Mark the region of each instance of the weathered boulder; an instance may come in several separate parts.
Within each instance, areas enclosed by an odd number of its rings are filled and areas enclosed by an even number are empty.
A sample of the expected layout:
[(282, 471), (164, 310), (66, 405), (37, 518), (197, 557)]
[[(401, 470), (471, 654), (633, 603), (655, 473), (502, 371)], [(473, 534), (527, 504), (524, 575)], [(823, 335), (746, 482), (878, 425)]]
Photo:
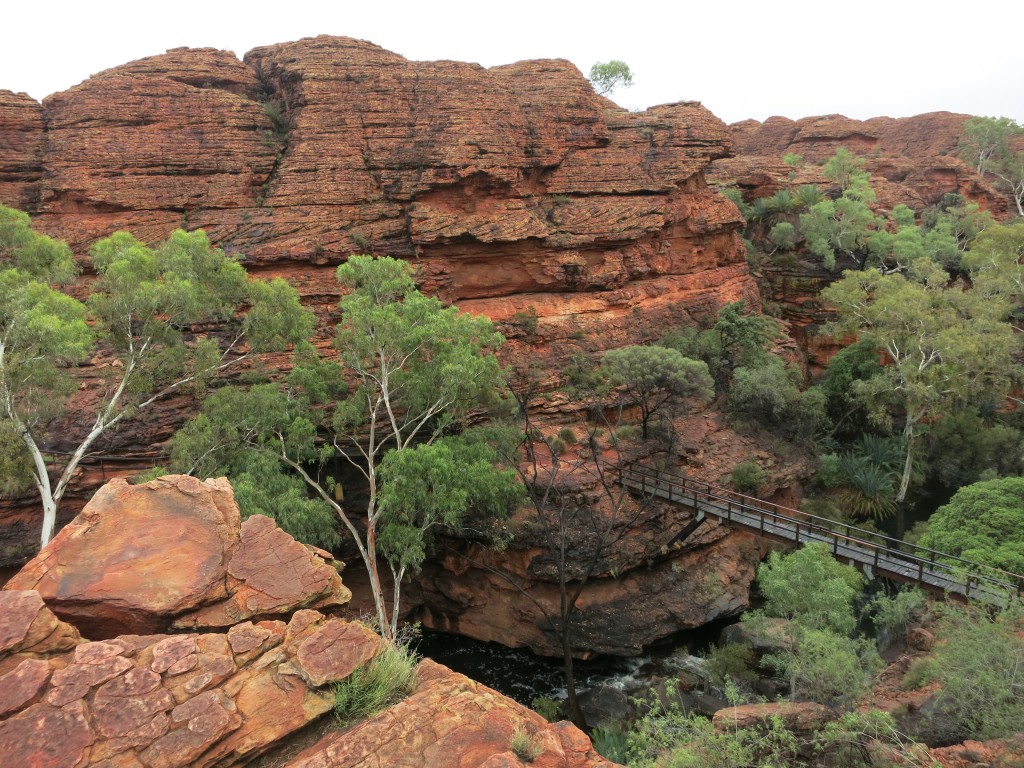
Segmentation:
[(747, 646), (759, 653), (775, 653), (794, 649), (796, 634), (796, 628), (792, 621), (782, 618), (765, 618), (753, 623), (740, 623), (731, 624), (723, 628), (720, 634), (720, 644), (739, 644)]
[[(327, 684), (342, 679), (375, 656), (383, 642), (366, 627), (301, 609), (287, 625), (280, 621), (246, 622), (223, 634), (124, 636), (101, 642), (82, 642), (68, 651), (52, 647), (46, 660), (35, 658), (39, 645), (0, 655), (0, 669), (17, 662), (16, 670), (0, 679), (0, 755), (1, 765), (90, 766), (145, 766), (149, 768), (177, 768), (186, 766), (235, 765), (254, 757), (330, 710), (334, 701)], [(0, 606), (12, 602), (10, 596), (35, 595), (27, 592), (0, 592)]]
[(336, 568), (282, 531), (267, 517), (254, 516), (242, 523), (229, 483), (225, 479), (201, 481), (189, 476), (169, 476), (136, 486), (115, 479), (99, 490), (80, 515), (61, 531), (5, 588), (11, 590), (36, 590), (56, 614), (78, 627), (88, 638), (101, 639), (123, 634), (146, 634), (174, 628), (226, 627), (250, 618), (289, 614), (300, 607), (322, 607), (344, 604), (351, 595), (342, 584)]
[(0, 654), (24, 653), (41, 655), (68, 650), (81, 642), (81, 637), (74, 627), (58, 619), (45, 605), (39, 594), (35, 591), (10, 588), (0, 592)]
[(408, 699), (347, 731), (328, 734), (318, 743), (285, 764), (289, 768), (359, 768), (373, 764), (393, 768), (419, 768), (423, 766), (443, 766), (454, 768), (511, 768), (525, 764), (511, 751), (512, 734), (518, 730), (526, 732), (540, 752), (530, 765), (552, 768), (611, 768), (615, 765), (598, 755), (584, 734), (566, 721), (551, 725), (539, 715), (471, 680), (429, 660), (419, 664), (419, 683)]
[(787, 728), (797, 734), (806, 735), (815, 732), (835, 716), (826, 706), (811, 702), (771, 702), (736, 706), (727, 706), (716, 711), (712, 719), (715, 728), (721, 731), (730, 731), (740, 728), (762, 728), (774, 718), (779, 718)]

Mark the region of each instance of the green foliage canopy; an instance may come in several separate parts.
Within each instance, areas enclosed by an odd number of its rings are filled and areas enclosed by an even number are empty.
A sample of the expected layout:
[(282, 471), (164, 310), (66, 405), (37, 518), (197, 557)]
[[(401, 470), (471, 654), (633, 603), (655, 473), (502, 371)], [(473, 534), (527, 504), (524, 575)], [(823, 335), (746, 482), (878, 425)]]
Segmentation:
[(927, 258), (915, 263), (906, 274), (884, 274), (876, 269), (847, 273), (821, 293), (835, 309), (839, 318), (829, 329), (837, 337), (854, 333), (884, 352), (889, 364), (871, 378), (855, 382), (855, 391), (876, 423), (888, 425), (892, 408), (903, 412), (906, 458), (896, 501), (903, 501), (913, 472), (913, 451), (919, 423), (927, 417), (939, 418), (961, 403), (975, 403), (1000, 396), (1009, 391), (1013, 371), (1012, 352), (1019, 346), (1013, 330), (1004, 320), (1010, 308), (1008, 301), (949, 282), (947, 273)]
[(864, 581), (863, 576), (853, 568), (834, 559), (825, 544), (808, 544), (786, 556), (773, 551), (758, 570), (758, 584), (766, 600), (763, 610), (766, 615), (791, 619), (800, 625), (810, 629), (824, 629), (848, 637), (857, 625), (852, 605), (862, 592)]
[(713, 381), (704, 362), (686, 358), (678, 350), (657, 346), (645, 346), (636, 345), (608, 351), (602, 359), (602, 366), (609, 371), (612, 382), (623, 387), (630, 399), (640, 407), (643, 438), (648, 438), (648, 427), (651, 416), (671, 398), (695, 395), (707, 399), (713, 395)]
[(598, 62), (593, 65), (589, 74), (589, 79), (598, 94), (603, 96), (608, 94), (620, 87), (630, 87), (634, 81), (630, 68), (625, 62), (618, 60), (611, 60), (607, 62)]
[(928, 527), (920, 542), (924, 546), (997, 568), (1024, 575), (1024, 477), (1008, 477), (975, 483), (959, 489), (949, 502), (938, 509), (929, 520)]
[[(309, 343), (300, 345), (287, 383), (223, 388), (207, 400), (201, 413), (174, 438), (174, 464), (205, 476), (226, 469), (252, 476), (249, 467), (262, 467), (285, 495), (274, 497), (291, 518), (291, 531), (326, 542), (333, 533), (327, 514), (334, 514), (350, 534), (367, 569), (381, 633), (392, 639), (397, 631), (399, 596), (404, 574), (419, 567), (435, 530), (456, 527), (467, 513), (504, 514), (519, 501), (521, 489), (513, 473), (496, 470), (494, 447), (463, 423), (471, 411), (494, 402), (504, 376), (494, 352), (503, 341), (488, 319), (467, 314), (418, 292), (408, 265), (395, 259), (353, 255), (337, 272), (345, 293), (339, 304), (343, 314), (336, 330), (337, 360), (323, 359)], [(343, 490), (325, 470), (334, 459), (347, 460), (368, 484), (365, 526), (356, 524), (353, 510), (343, 505)], [(386, 602), (378, 555), (388, 561), (394, 586), (391, 605)], [(308, 501), (295, 492), (296, 482), (302, 483), (318, 497)], [(273, 500), (254, 494), (246, 499), (268, 508)]]
[[(72, 477), (91, 446), (103, 434), (160, 399), (189, 386), (200, 394), (208, 379), (257, 352), (282, 349), (310, 332), (312, 317), (300, 306), (296, 292), (282, 280), (260, 283), (248, 280), (243, 266), (211, 245), (204, 233), (177, 231), (155, 249), (122, 231), (97, 242), (90, 251), (97, 276), (85, 306), (52, 286), (72, 280), (77, 272), (68, 247), (32, 231), (27, 215), (0, 206), (0, 395), (3, 486), (9, 490), (22, 490), (27, 473), (17, 467), (29, 464), (43, 506), (42, 544), (52, 536), (58, 506)], [(107, 379), (96, 404), (91, 427), (64, 461), (44, 450), (49, 431), (76, 387), (67, 370), (103, 346), (118, 362), (102, 370)], [(194, 330), (195, 325), (215, 320), (225, 329), (226, 344), (220, 335)], [(269, 294), (275, 298), (273, 309), (266, 305)]]

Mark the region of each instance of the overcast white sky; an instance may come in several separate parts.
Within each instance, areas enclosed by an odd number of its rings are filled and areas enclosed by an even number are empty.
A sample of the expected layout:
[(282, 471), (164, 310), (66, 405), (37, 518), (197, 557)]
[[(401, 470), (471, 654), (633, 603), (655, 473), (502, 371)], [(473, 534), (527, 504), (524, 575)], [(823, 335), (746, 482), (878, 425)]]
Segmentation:
[(791, 117), (837, 113), (861, 119), (877, 115), (904, 116), (939, 110), (1009, 116), (1024, 124), (1024, 0), (848, 0), (839, 3), (826, 0), (687, 0), (547, 1), (336, 0), (332, 2), (207, 0), (121, 1), (14, 0), (5, 4), (0, 49), (0, 88), (26, 92), (38, 99), (71, 86), (104, 69), (179, 46), (216, 47), (242, 55), (251, 48), (323, 33), (363, 38), (414, 60), (456, 59), (490, 66), (531, 58), (567, 58), (586, 73), (595, 61), (625, 60), (633, 70), (635, 85), (612, 94), (616, 101), (630, 110), (683, 99), (698, 99), (726, 122), (780, 115)]

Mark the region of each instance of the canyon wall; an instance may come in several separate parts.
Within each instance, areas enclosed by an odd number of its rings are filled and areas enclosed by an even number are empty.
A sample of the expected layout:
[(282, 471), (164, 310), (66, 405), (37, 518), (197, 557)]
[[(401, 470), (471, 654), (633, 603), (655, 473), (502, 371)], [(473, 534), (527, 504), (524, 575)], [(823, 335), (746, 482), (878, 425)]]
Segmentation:
[[(747, 201), (770, 196), (782, 189), (794, 190), (810, 183), (827, 189), (832, 184), (822, 173), (824, 163), (842, 146), (862, 160), (879, 199), (873, 207), (885, 214), (901, 203), (919, 212), (940, 202), (945, 194), (959, 194), (988, 211), (999, 221), (1012, 215), (1009, 199), (978, 174), (975, 169), (957, 157), (956, 149), (969, 115), (937, 112), (902, 118), (878, 117), (862, 121), (835, 115), (809, 117), (797, 120), (774, 116), (762, 122), (748, 120), (730, 125), (735, 156), (713, 161), (706, 175), (711, 184), (739, 189)], [(839, 347), (833, 340), (818, 336), (818, 328), (830, 317), (817, 295), (838, 276), (816, 261), (789, 266), (766, 263), (761, 268), (763, 298), (778, 305), (792, 336), (804, 352), (812, 373), (820, 374)], [(799, 155), (800, 162), (784, 163), (786, 155)]]
[[(760, 301), (738, 232), (743, 222), (735, 206), (704, 182), (707, 164), (732, 152), (728, 128), (698, 103), (682, 102), (631, 114), (598, 95), (572, 64), (559, 60), (523, 62), (489, 69), (454, 61), (413, 62), (361, 40), (321, 37), (251, 50), (243, 60), (214, 49), (179, 49), (109, 70), (39, 104), (19, 94), (0, 93), (0, 202), (29, 210), (39, 229), (69, 242), (85, 268), (73, 292), (84, 297), (89, 287), (88, 245), (121, 228), (154, 243), (178, 227), (204, 229), (218, 246), (240, 257), (252, 276), (288, 278), (322, 320), (322, 343), (326, 348), (339, 294), (332, 272), (352, 252), (370, 252), (409, 259), (423, 291), (495, 320), (508, 337), (510, 364), (540, 364), (547, 391), (561, 383), (563, 365), (574, 355), (655, 340), (670, 326), (697, 323), (731, 300)], [(759, 550), (750, 543), (711, 535), (686, 553), (685, 568), (659, 549), (689, 518), (663, 509), (631, 556), (602, 576), (594, 606), (590, 649), (630, 652), (658, 637), (743, 609)], [(158, 463), (166, 440), (195, 406), (183, 396), (133, 420), (95, 449), (106, 458), (87, 463), (62, 511), (62, 523), (102, 481)], [(425, 577), (419, 593), (431, 624), (551, 650), (533, 618), (518, 636), (503, 624), (489, 626), (476, 609), (494, 594), (474, 570), (441, 564)], [(38, 530), (37, 504), (27, 498), (1, 507), (0, 542), (12, 562), (32, 549)], [(112, 361), (101, 353), (80, 368), (78, 406), (97, 399)], [(88, 409), (82, 406), (53, 429), (47, 448), (70, 449), (86, 426)], [(613, 634), (624, 606), (646, 592), (650, 615), (643, 632)], [(706, 572), (721, 567), (726, 575), (691, 612), (678, 610), (690, 582), (704, 588)], [(551, 420), (569, 421), (581, 405), (552, 394), (536, 404)], [(619, 584), (619, 574), (651, 567), (657, 559), (660, 577), (647, 587), (640, 571)], [(539, 555), (527, 544), (508, 558), (529, 563)], [(502, 594), (502, 603), (528, 604), (526, 597)], [(284, 356), (264, 361), (280, 370), (289, 364)]]

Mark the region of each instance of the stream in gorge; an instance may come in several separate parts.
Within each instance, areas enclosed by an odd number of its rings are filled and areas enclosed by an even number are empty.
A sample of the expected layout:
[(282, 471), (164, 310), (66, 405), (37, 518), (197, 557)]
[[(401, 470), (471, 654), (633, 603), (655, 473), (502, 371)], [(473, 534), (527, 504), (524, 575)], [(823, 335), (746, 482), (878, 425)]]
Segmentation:
[[(512, 649), (497, 643), (480, 641), (458, 635), (424, 629), (416, 644), (418, 653), (488, 686), (530, 708), (534, 698), (542, 697), (561, 701), (566, 695), (562, 658), (537, 656), (527, 649)], [(723, 627), (739, 619), (735, 618), (709, 624), (694, 630), (681, 632), (646, 650), (643, 655), (635, 657), (604, 656), (585, 661), (577, 660), (574, 665), (578, 693), (600, 686), (610, 686), (630, 691), (644, 688), (657, 678), (671, 677), (686, 665), (689, 654), (702, 655), (715, 643)]]

